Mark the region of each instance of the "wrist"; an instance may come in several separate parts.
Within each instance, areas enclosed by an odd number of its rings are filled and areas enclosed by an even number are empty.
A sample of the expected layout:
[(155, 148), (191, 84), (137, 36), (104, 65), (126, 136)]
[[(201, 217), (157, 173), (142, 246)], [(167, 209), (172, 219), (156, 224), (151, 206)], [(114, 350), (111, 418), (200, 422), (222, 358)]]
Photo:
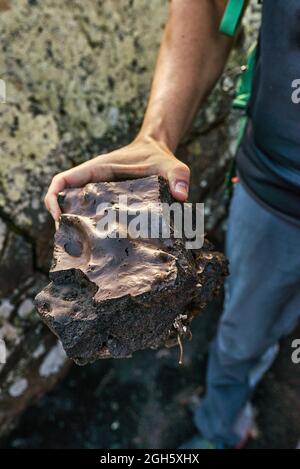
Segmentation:
[(175, 152), (178, 146), (179, 142), (177, 138), (169, 131), (162, 121), (156, 118), (153, 123), (144, 122), (135, 140), (141, 141), (141, 140), (147, 143), (155, 142), (165, 149), (173, 153)]

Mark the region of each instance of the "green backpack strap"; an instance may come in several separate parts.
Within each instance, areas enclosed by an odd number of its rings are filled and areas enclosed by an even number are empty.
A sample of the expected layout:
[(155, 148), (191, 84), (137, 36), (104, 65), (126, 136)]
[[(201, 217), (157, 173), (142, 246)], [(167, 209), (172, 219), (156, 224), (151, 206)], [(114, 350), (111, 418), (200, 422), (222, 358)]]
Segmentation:
[[(240, 119), (240, 128), (237, 140), (237, 148), (240, 144), (246, 129), (248, 119), (247, 114), (247, 108), (251, 95), (253, 78), (255, 69), (257, 45), (255, 43), (250, 49), (248, 53), (246, 66), (242, 68), (242, 73), (237, 83), (235, 98), (233, 102), (233, 108), (240, 110), (241, 114)], [(247, 0), (228, 0), (228, 2), (222, 19), (219, 27), (219, 31), (224, 34), (233, 37), (235, 35), (241, 19)], [(229, 169), (225, 177), (225, 201), (229, 202), (232, 192), (232, 180), (235, 175), (235, 158), (233, 158)]]
[(251, 96), (253, 78), (255, 69), (257, 44), (254, 43), (249, 50), (247, 56), (246, 66), (244, 68), (243, 72), (239, 78), (236, 89), (236, 94), (235, 98), (233, 102), (233, 108), (238, 109), (246, 110)]
[[(248, 52), (246, 66), (242, 68), (244, 69), (237, 83), (235, 99), (232, 104), (233, 108), (239, 110), (241, 114), (240, 117), (240, 126), (237, 141), (237, 149), (240, 144), (244, 135), (248, 121), (247, 110), (249, 102), (251, 97), (252, 85), (255, 69), (257, 49), (257, 43), (254, 43)], [(225, 200), (227, 204), (229, 202), (232, 194), (232, 180), (236, 173), (235, 157), (233, 158), (225, 177)]]
[(220, 32), (229, 36), (234, 36), (236, 32), (238, 26), (245, 6), (246, 0), (229, 0), (227, 5), (222, 19), (219, 28)]
[(257, 43), (254, 43), (248, 51), (247, 60), (246, 66), (237, 83), (236, 91), (236, 95), (232, 105), (234, 109), (238, 109), (242, 111), (242, 114), (240, 120), (240, 130), (238, 138), (238, 145), (239, 145), (243, 137), (247, 122), (247, 110), (248, 106), (251, 96), (253, 79), (255, 70), (256, 57), (257, 49)]

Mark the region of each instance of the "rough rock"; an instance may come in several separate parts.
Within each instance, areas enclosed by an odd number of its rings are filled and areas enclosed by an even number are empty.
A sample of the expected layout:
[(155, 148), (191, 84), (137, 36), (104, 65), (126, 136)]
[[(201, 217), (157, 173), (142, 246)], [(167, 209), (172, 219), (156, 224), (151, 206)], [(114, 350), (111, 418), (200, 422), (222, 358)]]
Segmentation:
[[(203, 308), (220, 289), (227, 271), (227, 264), (224, 256), (218, 253), (208, 252), (207, 247), (198, 251), (196, 256), (186, 248), (184, 238), (174, 238), (174, 227), (171, 221), (171, 237), (150, 238), (151, 222), (148, 232), (136, 239), (127, 234), (127, 222), (122, 223), (122, 216), (134, 203), (141, 213), (158, 211), (161, 222), (167, 222), (161, 203), (174, 203), (166, 180), (157, 176), (151, 177), (119, 182), (89, 184), (83, 188), (65, 190), (60, 196), (62, 215), (59, 228), (55, 236), (54, 260), (50, 275), (51, 282), (36, 298), (36, 305), (42, 318), (61, 341), (69, 357), (79, 364), (85, 364), (99, 358), (124, 358), (139, 350), (159, 347), (167, 342), (168, 346), (175, 337), (188, 334), (188, 324), (194, 316), (188, 312), (192, 300)], [(111, 212), (119, 215), (104, 238), (97, 225), (108, 209), (97, 210), (101, 203), (109, 203)], [(127, 196), (127, 204), (124, 208), (119, 201), (119, 196)], [(110, 237), (117, 233), (125, 236)]]

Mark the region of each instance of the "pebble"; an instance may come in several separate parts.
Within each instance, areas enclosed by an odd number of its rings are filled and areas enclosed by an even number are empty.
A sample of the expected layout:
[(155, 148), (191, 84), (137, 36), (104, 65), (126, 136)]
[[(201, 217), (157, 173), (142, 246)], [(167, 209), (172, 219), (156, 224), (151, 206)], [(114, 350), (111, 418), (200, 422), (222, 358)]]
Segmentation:
[(28, 382), (26, 378), (20, 378), (11, 385), (8, 390), (9, 394), (13, 397), (17, 397), (21, 395), (27, 388), (28, 386)]
[(28, 298), (24, 300), (23, 300), (18, 309), (18, 316), (23, 319), (26, 319), (32, 311), (34, 309), (34, 305), (32, 299)]

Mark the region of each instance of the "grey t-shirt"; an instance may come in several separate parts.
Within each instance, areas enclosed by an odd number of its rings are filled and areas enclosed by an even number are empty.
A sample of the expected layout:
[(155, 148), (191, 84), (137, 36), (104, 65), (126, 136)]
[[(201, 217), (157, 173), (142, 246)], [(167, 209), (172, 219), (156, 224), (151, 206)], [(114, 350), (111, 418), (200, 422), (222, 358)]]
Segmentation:
[(256, 67), (253, 85), (253, 90), (249, 110), (249, 124), (237, 155), (237, 166), (240, 177), (245, 186), (258, 200), (271, 209), (298, 222), (300, 221), (300, 104), (293, 102), (292, 95), (296, 90), (291, 87), (294, 81), (300, 78), (300, 0), (263, 0), (262, 22)]

